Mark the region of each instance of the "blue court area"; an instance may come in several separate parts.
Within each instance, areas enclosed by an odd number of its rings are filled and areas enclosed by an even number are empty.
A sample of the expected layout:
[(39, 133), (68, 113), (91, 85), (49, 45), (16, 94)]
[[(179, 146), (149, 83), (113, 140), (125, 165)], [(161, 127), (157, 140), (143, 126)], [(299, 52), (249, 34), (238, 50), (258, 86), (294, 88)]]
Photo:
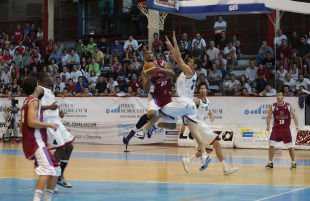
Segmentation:
[[(88, 181), (70, 180), (74, 187), (72, 189), (68, 189), (59, 187), (60, 192), (55, 195), (53, 201), (85, 201), (95, 200), (118, 201), (136, 201), (140, 200), (151, 201), (156, 201), (160, 200), (165, 201), (191, 201), (214, 200), (237, 201), (267, 200), (271, 201), (280, 200), (286, 201), (309, 200), (310, 194), (310, 187), (302, 186), (284, 186), (240, 185), (199, 184), (175, 183), (148, 183), (122, 182), (100, 181)], [(7, 201), (19, 201), (23, 200), (28, 201), (32, 200), (34, 190), (37, 180), (33, 179), (9, 178), (2, 178), (0, 181), (0, 200)]]

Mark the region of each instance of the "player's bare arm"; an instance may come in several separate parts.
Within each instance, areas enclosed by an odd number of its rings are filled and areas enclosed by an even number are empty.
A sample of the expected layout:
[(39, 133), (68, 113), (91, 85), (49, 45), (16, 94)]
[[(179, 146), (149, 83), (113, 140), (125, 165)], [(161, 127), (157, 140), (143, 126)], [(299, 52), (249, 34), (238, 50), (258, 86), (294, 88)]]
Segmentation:
[(165, 61), (163, 65), (164, 67), (165, 68), (160, 68), (159, 66), (158, 71), (159, 71), (165, 74), (170, 77), (174, 77), (175, 75), (175, 73), (169, 65), (168, 65)]
[(49, 127), (54, 129), (56, 132), (57, 128), (57, 124), (53, 123), (47, 123), (41, 122), (38, 120), (37, 119), (38, 109), (39, 105), (38, 101), (33, 101), (29, 104), (28, 115), (28, 119), (27, 123), (29, 127), (36, 128), (36, 129), (45, 128)]
[(298, 120), (298, 119), (292, 106), (291, 107), (291, 114), (293, 118), (295, 123), (297, 133), (299, 131)]
[(56, 110), (58, 108), (57, 101), (55, 102), (53, 102), (52, 105), (46, 106), (41, 106), (43, 110)]
[(146, 93), (144, 94), (148, 94), (149, 93), (151, 84), (151, 80), (150, 76), (146, 75), (142, 70), (141, 75), (141, 76), (143, 91)]
[(270, 131), (270, 122), (272, 115), (272, 104), (269, 108), (268, 116), (267, 117), (267, 121), (266, 119), (267, 123), (267, 127), (266, 130), (269, 131)]
[(193, 70), (187, 65), (184, 62), (181, 56), (181, 54), (178, 47), (177, 41), (175, 35), (175, 31), (173, 31), (173, 38), (174, 48), (172, 45), (167, 36), (165, 36), (166, 38), (166, 43), (167, 45), (170, 49), (174, 59), (181, 68), (183, 71), (186, 77), (187, 78), (191, 78), (194, 74)]
[(213, 123), (214, 121), (214, 117), (211, 111), (209, 109), (208, 114), (209, 117), (211, 122)]

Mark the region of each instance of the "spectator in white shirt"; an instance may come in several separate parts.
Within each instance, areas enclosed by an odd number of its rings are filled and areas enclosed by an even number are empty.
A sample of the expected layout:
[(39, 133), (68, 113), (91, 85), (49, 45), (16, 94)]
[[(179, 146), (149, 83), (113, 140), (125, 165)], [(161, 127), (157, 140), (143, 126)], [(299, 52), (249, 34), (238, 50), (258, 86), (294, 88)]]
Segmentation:
[[(70, 77), (70, 72), (69, 74), (68, 70), (66, 66), (63, 66), (63, 72), (60, 73), (61, 81), (62, 82), (66, 84), (67, 84)], [(62, 93), (62, 90), (61, 91)]]
[(197, 42), (198, 44), (198, 48), (204, 51), (205, 53), (206, 51), (206, 43), (204, 39), (202, 38), (201, 37), (200, 33), (197, 33), (196, 36), (197, 37), (193, 39), (192, 44), (192, 48), (194, 47), (194, 43)]
[(277, 92), (276, 91), (276, 90), (271, 87), (270, 83), (267, 83), (265, 86), (265, 90), (260, 93), (259, 96), (275, 96)]
[(73, 66), (73, 69), (70, 75), (71, 79), (72, 77), (73, 83), (79, 82), (78, 81), (79, 76), (82, 76), (82, 74), (80, 70), (77, 70), (77, 66), (75, 63)]
[(74, 49), (71, 49), (70, 52), (70, 54), (68, 54), (67, 62), (66, 66), (67, 65), (69, 71), (71, 71), (74, 64), (78, 65), (76, 66), (79, 67), (80, 62), (80, 58), (78, 54), (76, 53)]
[(257, 73), (258, 67), (257, 67), (253, 64), (255, 63), (253, 59), (251, 59), (249, 63), (250, 65), (246, 70), (246, 74), (247, 82), (252, 86), (256, 86)]
[(57, 85), (60, 89), (60, 93), (62, 93), (64, 88), (66, 87), (64, 83), (62, 81), (61, 83), (61, 78), (60, 77), (56, 77), (56, 82), (53, 89), (54, 92)]
[(298, 79), (296, 83), (296, 89), (298, 89), (301, 87), (299, 86), (304, 86), (305, 90), (308, 90), (310, 87), (310, 82), (309, 80), (304, 78), (304, 76), (301, 72), (298, 76)]
[(235, 79), (235, 75), (234, 74), (230, 74), (230, 80), (224, 83), (222, 87), (222, 95), (228, 95), (226, 96), (232, 95), (236, 95), (239, 90), (240, 85), (240, 81)]
[(281, 45), (282, 43), (282, 39), (285, 39), (287, 42), (287, 38), (285, 34), (284, 36), (283, 33), (281, 29), (278, 29), (276, 36), (274, 39), (274, 45), (277, 47)]
[(4, 70), (1, 76), (2, 83), (6, 85), (7, 86), (11, 85), (10, 84), (10, 80), (11, 74), (9, 70), (9, 67), (6, 66), (5, 65)]
[(236, 62), (237, 62), (236, 52), (236, 48), (234, 46), (233, 48), (233, 43), (230, 41), (227, 46), (227, 47), (224, 48), (224, 59), (225, 57), (230, 67), (229, 71), (232, 71)]
[[(127, 52), (127, 49), (129, 45), (132, 45), (133, 49), (136, 50), (138, 49), (138, 43), (134, 38), (133, 40), (133, 35), (129, 35), (129, 40), (126, 40), (123, 47), (123, 51), (126, 52)], [(114, 88), (113, 89), (114, 91)]]
[(222, 31), (225, 31), (226, 32), (227, 25), (226, 21), (223, 20), (223, 16), (221, 14), (219, 17), (218, 15), (218, 20), (219, 21), (215, 22), (213, 29), (214, 29), (214, 33), (217, 35), (215, 35), (215, 39), (216, 43), (220, 38), (220, 35)]
[(224, 58), (222, 53), (219, 53), (218, 55), (218, 59), (215, 60), (215, 65), (216, 63), (217, 68), (221, 70), (223, 78), (225, 78), (226, 74), (226, 72), (227, 60)]
[(279, 73), (279, 79), (282, 81), (284, 81), (285, 74), (287, 74), (287, 72), (284, 68), (283, 64), (281, 64), (280, 63), (279, 68), (276, 72), (277, 73)]
[(208, 61), (209, 59), (208, 65), (209, 63), (211, 64), (207, 66), (210, 68), (211, 68), (212, 63), (216, 62), (214, 61), (218, 59), (218, 54), (220, 53), (219, 48), (218, 50), (215, 46), (215, 42), (214, 41), (210, 41), (209, 43), (210, 47), (207, 49), (206, 53), (208, 56)]
[(286, 73), (285, 78), (283, 83), (285, 83), (283, 84), (289, 86), (289, 91), (293, 92), (294, 94), (296, 90), (296, 82), (295, 80), (291, 78), (291, 74), (290, 73)]

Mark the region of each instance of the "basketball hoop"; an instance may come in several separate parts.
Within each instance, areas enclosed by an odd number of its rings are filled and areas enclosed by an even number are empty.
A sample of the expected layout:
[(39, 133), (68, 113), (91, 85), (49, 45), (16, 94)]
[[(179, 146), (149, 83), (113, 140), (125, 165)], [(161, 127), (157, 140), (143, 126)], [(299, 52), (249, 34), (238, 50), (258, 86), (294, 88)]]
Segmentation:
[[(146, 7), (146, 2), (140, 2), (138, 5), (138, 7), (143, 14), (148, 18), (148, 28), (152, 28), (162, 30), (164, 30), (164, 23), (166, 16), (167, 18), (168, 13), (162, 11), (150, 12), (149, 11)], [(154, 14), (157, 13), (159, 14), (159, 20), (157, 20), (157, 16)]]

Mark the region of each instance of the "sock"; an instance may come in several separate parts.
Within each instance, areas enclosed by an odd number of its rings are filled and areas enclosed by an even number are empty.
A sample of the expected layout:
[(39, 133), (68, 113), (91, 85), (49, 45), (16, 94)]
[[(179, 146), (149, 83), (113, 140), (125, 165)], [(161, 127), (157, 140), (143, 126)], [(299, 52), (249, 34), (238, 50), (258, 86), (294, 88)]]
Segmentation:
[(61, 168), (61, 175), (63, 175), (63, 173), (68, 163), (68, 160), (61, 160), (60, 166)]
[(224, 160), (220, 162), (223, 168), (227, 167), (228, 166), (225, 161), (226, 160)]
[(136, 133), (139, 129), (136, 127), (135, 127), (131, 130), (134, 131)]
[(190, 162), (192, 162), (197, 158), (195, 154), (189, 157)]
[(202, 157), (208, 157), (209, 155), (205, 152), (203, 152), (202, 155)]
[(294, 161), (292, 161), (292, 163), (297, 163)]
[(272, 163), (272, 161), (269, 161), (269, 163)]
[(45, 194), (44, 201), (51, 201), (52, 199), (53, 193), (54, 195), (54, 190), (48, 189), (46, 189)]
[(34, 196), (33, 201), (40, 201), (40, 200), (42, 196), (43, 191), (38, 189), (36, 189), (35, 192)]

